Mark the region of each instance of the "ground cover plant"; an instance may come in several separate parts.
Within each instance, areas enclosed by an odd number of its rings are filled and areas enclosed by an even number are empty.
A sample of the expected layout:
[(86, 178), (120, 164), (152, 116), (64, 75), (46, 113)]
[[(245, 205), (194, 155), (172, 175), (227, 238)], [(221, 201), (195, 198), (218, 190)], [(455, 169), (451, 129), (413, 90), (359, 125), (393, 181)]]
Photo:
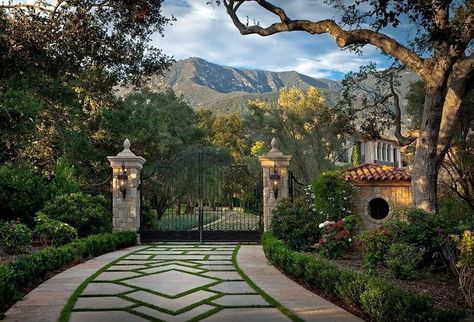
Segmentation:
[(41, 283), (49, 276), (76, 264), (96, 256), (119, 249), (135, 245), (136, 243), (136, 234), (132, 232), (120, 232), (92, 236), (77, 240), (58, 248), (50, 247), (19, 257), (11, 263), (0, 265), (0, 314), (4, 312), (13, 304), (24, 296), (29, 291)]

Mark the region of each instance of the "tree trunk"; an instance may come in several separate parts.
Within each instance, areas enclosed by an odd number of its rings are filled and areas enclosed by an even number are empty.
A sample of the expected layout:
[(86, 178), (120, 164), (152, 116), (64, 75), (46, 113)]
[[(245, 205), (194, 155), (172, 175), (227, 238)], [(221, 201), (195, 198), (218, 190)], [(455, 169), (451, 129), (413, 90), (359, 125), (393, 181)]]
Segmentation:
[(412, 177), (412, 192), (413, 206), (431, 212), (436, 212), (437, 208), (437, 182), (439, 170), (439, 164), (437, 156), (437, 149), (444, 97), (444, 90), (442, 86), (427, 86), (425, 93), (425, 102), (419, 136), (416, 145), (415, 159)]

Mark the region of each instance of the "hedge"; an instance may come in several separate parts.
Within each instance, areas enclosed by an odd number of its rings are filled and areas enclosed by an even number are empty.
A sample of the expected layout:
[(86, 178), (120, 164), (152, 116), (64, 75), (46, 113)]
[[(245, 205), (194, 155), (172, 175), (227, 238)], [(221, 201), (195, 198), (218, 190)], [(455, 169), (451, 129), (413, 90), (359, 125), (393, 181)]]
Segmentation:
[(0, 265), (0, 315), (32, 289), (43, 282), (51, 273), (63, 270), (75, 264), (96, 256), (119, 249), (135, 245), (136, 243), (136, 234), (132, 232), (119, 232), (96, 235), (74, 241), (61, 247), (55, 248), (51, 247), (23, 256), (8, 264)]
[(317, 257), (304, 253), (290, 250), (283, 242), (277, 239), (270, 233), (265, 233), (262, 240), (264, 251), (269, 261), (290, 276), (298, 280), (302, 281), (347, 304), (358, 308), (376, 321), (410, 322), (415, 321), (463, 321), (464, 312), (436, 307), (432, 298), (414, 293), (403, 289), (388, 279), (346, 268), (340, 268), (327, 259)]

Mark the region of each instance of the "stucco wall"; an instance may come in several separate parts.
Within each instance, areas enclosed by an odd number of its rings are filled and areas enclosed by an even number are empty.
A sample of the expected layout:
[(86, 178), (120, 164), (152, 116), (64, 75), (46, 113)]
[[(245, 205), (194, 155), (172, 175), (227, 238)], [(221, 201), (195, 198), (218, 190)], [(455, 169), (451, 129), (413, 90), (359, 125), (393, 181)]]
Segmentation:
[[(411, 192), (410, 183), (406, 182), (391, 182), (389, 183), (377, 183), (355, 184), (355, 190), (353, 196), (352, 203), (353, 213), (361, 217), (361, 223), (358, 229), (362, 231), (377, 228), (392, 217), (394, 209), (402, 207), (410, 207), (412, 202), (411, 199)], [(371, 217), (370, 218), (368, 206), (370, 201), (375, 198), (382, 198), (389, 204), (389, 212), (388, 216), (381, 220), (378, 220)]]

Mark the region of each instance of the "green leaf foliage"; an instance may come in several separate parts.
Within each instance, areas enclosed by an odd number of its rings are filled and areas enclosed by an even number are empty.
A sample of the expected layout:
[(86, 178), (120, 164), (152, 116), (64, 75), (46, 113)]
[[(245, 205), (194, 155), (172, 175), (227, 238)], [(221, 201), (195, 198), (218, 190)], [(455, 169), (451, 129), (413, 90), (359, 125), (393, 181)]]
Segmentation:
[(14, 303), (21, 298), (32, 289), (43, 282), (51, 273), (63, 270), (73, 265), (99, 255), (119, 249), (135, 245), (136, 243), (136, 234), (132, 232), (120, 232), (118, 233), (97, 235), (75, 241), (59, 248), (48, 248), (23, 256), (8, 264), (0, 265), (0, 313), (4, 312)]
[(0, 247), (5, 253), (10, 254), (18, 254), (23, 253), (26, 249), (31, 243), (32, 239), (32, 233), (30, 229), (25, 225), (14, 221), (8, 222), (0, 222)]
[(351, 183), (344, 179), (343, 175), (337, 171), (331, 171), (322, 174), (315, 179), (312, 184), (313, 192), (315, 196), (314, 201), (314, 206), (326, 220), (338, 220), (351, 215), (351, 200), (353, 191), (353, 187)]
[(4, 164), (0, 166), (0, 220), (15, 220), (20, 219), (20, 221), (29, 225), (33, 224), (33, 220), (35, 212), (42, 208), (46, 198), (47, 190), (43, 177), (30, 166), (22, 164)]
[(291, 200), (287, 199), (282, 200), (273, 211), (272, 215), (271, 228), (272, 232), (280, 239), (284, 241), (289, 248), (299, 250), (304, 250), (315, 244), (319, 237), (319, 230), (318, 226), (322, 219), (322, 217), (319, 213), (312, 211), (307, 201), (302, 198), (297, 198), (294, 203)]
[(81, 193), (75, 193), (67, 195), (62, 195), (46, 203), (45, 207), (40, 211), (38, 215), (44, 215), (52, 219), (69, 224), (77, 230), (79, 237), (85, 237), (90, 235), (108, 232), (112, 232), (112, 216), (106, 200), (104, 196), (92, 196)]
[[(290, 250), (283, 241), (279, 240), (271, 233), (265, 233), (262, 240), (263, 248), (267, 258), (274, 265), (283, 270), (286, 274), (307, 284), (313, 288), (320, 290), (325, 294), (355, 306), (369, 316), (373, 320), (379, 322), (391, 321), (398, 322), (453, 321), (463, 321), (464, 312), (457, 311), (436, 307), (433, 300), (428, 296), (416, 294), (401, 288), (388, 279), (358, 272), (347, 268), (341, 269), (329, 260), (309, 254)], [(301, 269), (304, 264), (305, 270)]]

